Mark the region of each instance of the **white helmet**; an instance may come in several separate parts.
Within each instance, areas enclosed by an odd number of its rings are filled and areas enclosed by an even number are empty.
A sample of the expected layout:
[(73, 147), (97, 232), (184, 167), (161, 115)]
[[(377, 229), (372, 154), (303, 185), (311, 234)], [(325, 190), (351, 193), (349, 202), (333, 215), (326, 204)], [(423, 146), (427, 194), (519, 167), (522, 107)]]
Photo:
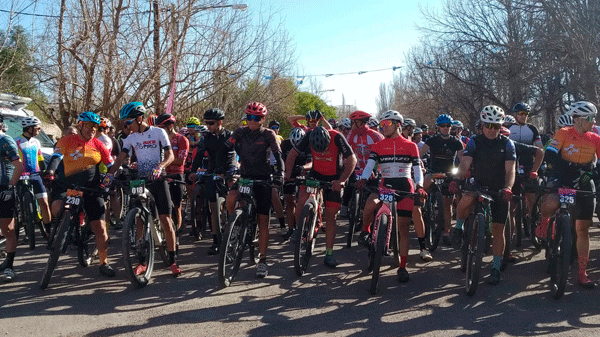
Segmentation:
[(368, 126), (372, 128), (377, 128), (379, 124), (379, 122), (376, 118), (372, 117), (371, 117), (367, 123)]
[(574, 102), (570, 107), (570, 108), (567, 113), (570, 117), (576, 116), (580, 116), (584, 117), (591, 116), (595, 116), (597, 113), (597, 109), (595, 105), (590, 102), (584, 101)]
[(561, 128), (571, 126), (573, 126), (573, 120), (571, 116), (567, 113), (565, 113), (558, 118), (558, 126)]
[(504, 125), (510, 126), (516, 124), (517, 124), (517, 122), (515, 118), (511, 115), (507, 115), (505, 116)]
[(37, 117), (33, 116), (34, 117), (28, 117), (21, 120), (21, 124), (23, 128), (31, 127), (32, 126), (36, 126), (41, 124), (41, 122)]
[(403, 116), (398, 112), (393, 110), (389, 110), (381, 114), (380, 119), (381, 121), (386, 120), (391, 120), (396, 121), (401, 125), (403, 124), (404, 120)]
[(200, 125), (195, 127), (196, 131), (200, 133), (204, 133), (209, 132), (208, 128), (207, 127), (203, 125)]
[(482, 109), (480, 114), (480, 118), (483, 123), (488, 123), (501, 124), (503, 123), (505, 118), (505, 114), (502, 108), (499, 107), (494, 105), (490, 105), (486, 106)]
[(351, 130), (351, 122), (350, 118), (344, 118), (341, 123), (341, 126), (349, 130), (350, 128)]
[(306, 133), (305, 132), (302, 128), (298, 127), (295, 127), (290, 133), (290, 137), (289, 137), (291, 142), (294, 147), (298, 146), (304, 137)]

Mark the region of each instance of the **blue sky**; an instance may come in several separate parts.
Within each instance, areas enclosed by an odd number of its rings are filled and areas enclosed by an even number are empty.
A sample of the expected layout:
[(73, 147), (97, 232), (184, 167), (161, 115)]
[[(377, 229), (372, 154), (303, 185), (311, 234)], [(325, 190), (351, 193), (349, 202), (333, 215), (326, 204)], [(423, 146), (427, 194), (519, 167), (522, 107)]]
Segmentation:
[(321, 81), (323, 90), (334, 89), (335, 91), (323, 93), (330, 105), (341, 105), (343, 94), (347, 104), (356, 104), (358, 108), (376, 114), (376, 101), (380, 82), (388, 83), (392, 81), (394, 72), (389, 70), (358, 75), (358, 72), (404, 65), (404, 56), (408, 50), (419, 42), (419, 33), (416, 28), (417, 23), (422, 25), (422, 16), (418, 6), (440, 9), (442, 5), (442, 0), (398, 0), (394, 1), (322, 0), (295, 0), (240, 0), (240, 2), (247, 3), (250, 11), (257, 12), (271, 8), (279, 13), (295, 45), (298, 58), (299, 75), (355, 72), (355, 74), (316, 78)]

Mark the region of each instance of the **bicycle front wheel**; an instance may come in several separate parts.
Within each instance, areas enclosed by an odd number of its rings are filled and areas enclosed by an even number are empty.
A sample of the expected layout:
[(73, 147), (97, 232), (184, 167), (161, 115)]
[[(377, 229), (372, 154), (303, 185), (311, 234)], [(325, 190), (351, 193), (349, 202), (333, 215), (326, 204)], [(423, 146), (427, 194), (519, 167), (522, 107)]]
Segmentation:
[(62, 217), (59, 228), (54, 239), (53, 248), (51, 252), (47, 263), (44, 272), (40, 285), (40, 289), (46, 289), (49, 284), (50, 280), (58, 261), (60, 255), (66, 243), (70, 230), (73, 219), (71, 211), (67, 210), (63, 212)]
[(360, 193), (354, 193), (351, 198), (348, 211), (349, 225), (347, 236), (347, 248), (352, 248), (352, 242), (356, 227), (357, 227), (360, 222), (360, 218), (358, 220), (360, 196)]
[(244, 241), (247, 234), (248, 226), (243, 223), (243, 215), (244, 213), (242, 209), (236, 209), (233, 214), (229, 217), (228, 225), (221, 243), (218, 270), (219, 285), (223, 288), (228, 287), (237, 275), (240, 267), (246, 242)]
[(478, 213), (475, 218), (470, 235), (468, 237), (469, 242), (468, 243), (466, 271), (466, 289), (467, 295), (471, 296), (475, 294), (479, 281), (482, 260), (486, 246), (486, 221), (485, 217), (482, 213)]
[(385, 249), (387, 249), (386, 244), (387, 235), (388, 231), (388, 227), (390, 224), (390, 219), (389, 215), (384, 213), (380, 215), (379, 219), (377, 219), (378, 225), (375, 250), (373, 258), (373, 266), (371, 283), (370, 288), (370, 292), (373, 296), (377, 293), (378, 289), (378, 283), (380, 271), (381, 261), (383, 254)]
[[(122, 248), (123, 260), (128, 278), (133, 285), (138, 288), (144, 287), (148, 284), (152, 274), (154, 265), (154, 241), (150, 229), (148, 215), (143, 212), (139, 207), (133, 207), (127, 214), (124, 221), (122, 244)], [(141, 225), (137, 226), (138, 220)]]
[(570, 219), (569, 215), (565, 214), (560, 214), (553, 225), (554, 229), (554, 238), (549, 234), (550, 240), (549, 245), (551, 250), (549, 256), (550, 285), (551, 295), (554, 299), (560, 299), (564, 294), (569, 274), (573, 242)]
[(86, 224), (84, 227), (78, 226), (77, 231), (78, 241), (77, 245), (78, 257), (78, 261), (81, 266), (84, 267), (91, 265), (98, 251), (96, 245), (95, 237), (93, 232), (89, 224)]
[(313, 251), (315, 240), (314, 230), (317, 216), (317, 205), (312, 201), (307, 201), (303, 208), (300, 221), (297, 225), (297, 231), (293, 234), (297, 236), (294, 251), (294, 263), (295, 271), (298, 276), (302, 276), (307, 269)]
[(431, 196), (431, 200), (429, 212), (429, 229), (427, 237), (430, 252), (434, 252), (437, 248), (439, 244), (444, 228), (444, 201), (443, 196), (441, 192), (437, 191)]

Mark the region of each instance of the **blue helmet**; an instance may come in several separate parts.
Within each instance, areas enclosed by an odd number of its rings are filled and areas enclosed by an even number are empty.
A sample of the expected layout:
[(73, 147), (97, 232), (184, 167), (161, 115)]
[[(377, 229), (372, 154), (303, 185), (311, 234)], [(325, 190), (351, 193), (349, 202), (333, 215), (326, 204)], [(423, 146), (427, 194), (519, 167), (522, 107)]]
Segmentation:
[(451, 124), (453, 120), (452, 119), (450, 115), (446, 114), (441, 114), (443, 115), (439, 115), (436, 120), (436, 125), (443, 124)]
[(101, 120), (99, 116), (93, 112), (89, 111), (87, 111), (80, 114), (77, 119), (77, 122), (92, 122), (99, 125), (101, 122)]
[(142, 103), (140, 102), (131, 102), (123, 106), (123, 107), (120, 111), (120, 119), (123, 120), (130, 118), (135, 118), (140, 116), (144, 116), (146, 114), (146, 110)]

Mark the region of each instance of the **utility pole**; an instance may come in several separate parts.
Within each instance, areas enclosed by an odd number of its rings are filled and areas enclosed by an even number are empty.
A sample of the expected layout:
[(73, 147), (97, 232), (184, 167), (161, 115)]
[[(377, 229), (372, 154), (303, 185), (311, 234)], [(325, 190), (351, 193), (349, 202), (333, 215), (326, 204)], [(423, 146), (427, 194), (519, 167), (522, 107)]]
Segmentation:
[(154, 113), (159, 115), (161, 111), (160, 102), (161, 98), (160, 91), (160, 32), (159, 7), (158, 0), (153, 0), (154, 26), (153, 34), (154, 56), (154, 83), (155, 87), (154, 98)]

